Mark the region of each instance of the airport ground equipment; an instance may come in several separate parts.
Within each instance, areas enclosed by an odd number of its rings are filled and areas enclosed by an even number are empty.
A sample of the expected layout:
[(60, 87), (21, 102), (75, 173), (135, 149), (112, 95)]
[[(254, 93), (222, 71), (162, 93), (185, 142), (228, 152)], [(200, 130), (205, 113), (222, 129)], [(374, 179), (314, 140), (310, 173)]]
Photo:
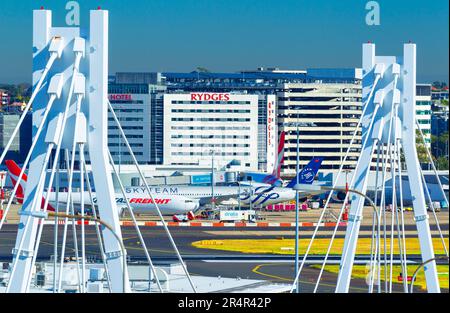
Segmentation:
[[(371, 259), (369, 263), (368, 292), (374, 292), (374, 285), (378, 285), (377, 292), (392, 292), (394, 248), (394, 233), (397, 240), (403, 277), (408, 277), (406, 257), (406, 250), (401, 173), (403, 169), (407, 170), (413, 202), (414, 213), (420, 245), (422, 260), (426, 265), (424, 269), (428, 292), (439, 293), (440, 289), (437, 273), (434, 250), (431, 238), (429, 218), (426, 207), (427, 196), (447, 257), (448, 252), (429, 193), (424, 190), (424, 178), (417, 155), (416, 144), (416, 130), (423, 137), (415, 116), (416, 94), (416, 45), (412, 43), (405, 44), (402, 56), (377, 56), (374, 43), (363, 44), (363, 74), (362, 87), (363, 111), (339, 170), (335, 182), (330, 189), (335, 189), (339, 177), (344, 171), (344, 163), (355, 144), (356, 133), (362, 132), (361, 152), (348, 189), (355, 191), (347, 193), (339, 214), (337, 224), (341, 220), (347, 200), (351, 200), (351, 205), (335, 292), (348, 292), (350, 283), (367, 188), (368, 174), (375, 172), (376, 177), (375, 196), (372, 203), (379, 205), (379, 210), (375, 209), (372, 221), (372, 248)], [(330, 193), (299, 268), (296, 278), (291, 288), (291, 293), (295, 289), (310, 250), (327, 210), (332, 193)], [(318, 276), (314, 292), (318, 290), (323, 271), (326, 265), (329, 254), (327, 253)], [(385, 192), (388, 187), (392, 188), (392, 198), (387, 204)], [(328, 249), (330, 251), (338, 227), (335, 227)], [(384, 291), (381, 281), (381, 266), (384, 266)], [(407, 279), (403, 279), (403, 292), (408, 292)], [(383, 258), (381, 254), (381, 239), (383, 239), (384, 249)], [(385, 185), (389, 173), (392, 185)], [(391, 244), (387, 247), (388, 226)], [(391, 210), (391, 220), (387, 220), (387, 210)], [(396, 196), (396, 188), (399, 188), (399, 197)], [(427, 151), (432, 164), (431, 154)]]
[(220, 210), (220, 221), (223, 222), (250, 222), (255, 223), (256, 221), (256, 211), (254, 210)]
[[(33, 11), (33, 93), (0, 158), (2, 163), (26, 115), (33, 105), (33, 137), (30, 149), (20, 172), (17, 176), (12, 193), (0, 222), (0, 230), (3, 225), (13, 200), (19, 191), (23, 192), (19, 226), (13, 256), (13, 260), (7, 292), (25, 292), (29, 291), (45, 219), (49, 215), (47, 210), (54, 210), (59, 213), (53, 214), (55, 227), (54, 252), (53, 292), (62, 292), (62, 280), (69, 222), (71, 220), (79, 292), (86, 292), (86, 249), (84, 224), (89, 220), (96, 220), (96, 233), (110, 292), (131, 292), (125, 255), (111, 174), (111, 166), (118, 177), (107, 145), (108, 125), (108, 110), (116, 117), (108, 100), (108, 11), (99, 9), (90, 11), (89, 28), (73, 27), (56, 27), (52, 25), (52, 11), (42, 9)], [(68, 196), (64, 203), (58, 201), (59, 187), (59, 177), (54, 181), (62, 165), (68, 170)], [(127, 207), (159, 290), (163, 291), (157, 277), (156, 272), (128, 201)], [(194, 292), (195, 287), (172, 237), (166, 225), (166, 231)], [(92, 205), (93, 218), (86, 216), (84, 201), (86, 186)], [(64, 220), (61, 250), (58, 250), (58, 219)], [(80, 216), (75, 216), (74, 195), (80, 193)], [(50, 194), (54, 190), (56, 194), (56, 209), (49, 204)], [(79, 175), (80, 187), (77, 191), (73, 187), (75, 175)], [(90, 180), (86, 164), (86, 156), (90, 162), (93, 185)], [(29, 166), (26, 187), (22, 191), (22, 181)], [(119, 125), (124, 141), (129, 149), (128, 141)], [(164, 222), (158, 205), (154, 202), (160, 218)], [(136, 166), (139, 167), (132, 151), (130, 151)], [(95, 186), (96, 202), (92, 197)], [(147, 184), (148, 195), (153, 199)], [(75, 221), (82, 220), (79, 227)], [(98, 220), (105, 226), (100, 228)], [(123, 185), (118, 178), (123, 193)], [(77, 162), (79, 171), (75, 171)]]

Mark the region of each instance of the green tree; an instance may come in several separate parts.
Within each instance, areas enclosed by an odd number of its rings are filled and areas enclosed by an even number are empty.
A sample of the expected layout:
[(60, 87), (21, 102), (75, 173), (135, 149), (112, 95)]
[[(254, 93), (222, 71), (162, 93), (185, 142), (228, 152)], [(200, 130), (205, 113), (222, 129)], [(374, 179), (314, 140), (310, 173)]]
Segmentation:
[(201, 66), (197, 67), (197, 71), (200, 72), (209, 73), (210, 72), (207, 68), (203, 67), (199, 67)]
[(429, 163), (429, 161), (427, 153), (427, 148), (424, 143), (421, 137), (420, 132), (419, 130), (416, 130), (416, 147), (418, 158), (420, 163)]
[(449, 170), (449, 162), (447, 158), (443, 156), (441, 157), (439, 157), (436, 161), (436, 168), (439, 170)]

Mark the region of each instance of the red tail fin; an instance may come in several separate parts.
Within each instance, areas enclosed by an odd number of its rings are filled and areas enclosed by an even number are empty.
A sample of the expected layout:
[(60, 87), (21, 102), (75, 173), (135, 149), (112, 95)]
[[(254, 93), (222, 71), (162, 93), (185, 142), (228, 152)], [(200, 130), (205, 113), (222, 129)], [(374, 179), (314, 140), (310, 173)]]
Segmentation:
[(284, 163), (284, 153), (285, 135), (285, 131), (281, 132), (278, 147), (278, 151), (276, 163), (273, 171), (272, 176), (273, 176), (279, 179), (280, 178), (281, 168), (281, 167)]
[[(13, 160), (6, 160), (5, 163), (8, 169), (8, 173), (10, 177), (13, 184), (14, 185), (16, 184), (20, 175), (21, 169)], [(16, 194), (16, 198), (17, 198), (19, 203), (23, 203), (25, 184), (27, 180), (27, 176), (24, 172), (22, 179), (18, 187)]]
[[(6, 160), (5, 163), (8, 169), (8, 173), (10, 177), (13, 184), (14, 185), (16, 184), (20, 175), (20, 173), (22, 169), (12, 160)], [(19, 185), (15, 196), (16, 196), (18, 203), (22, 204), (24, 199), (24, 192), (27, 180), (27, 176), (24, 172), (22, 179)], [(55, 209), (49, 203), (47, 207), (47, 210), (51, 211), (55, 211)], [(44, 208), (45, 204), (45, 200), (43, 196), (41, 202), (41, 208)]]

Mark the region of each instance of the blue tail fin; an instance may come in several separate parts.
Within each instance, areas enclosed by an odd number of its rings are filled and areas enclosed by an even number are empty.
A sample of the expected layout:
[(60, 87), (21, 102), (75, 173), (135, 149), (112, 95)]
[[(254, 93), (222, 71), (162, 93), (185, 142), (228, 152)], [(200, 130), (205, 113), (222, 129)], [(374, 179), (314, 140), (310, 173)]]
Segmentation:
[(323, 160), (323, 158), (313, 158), (297, 175), (286, 187), (289, 188), (293, 188), (297, 183), (297, 177), (298, 179), (298, 183), (301, 184), (312, 184), (317, 173), (320, 167)]

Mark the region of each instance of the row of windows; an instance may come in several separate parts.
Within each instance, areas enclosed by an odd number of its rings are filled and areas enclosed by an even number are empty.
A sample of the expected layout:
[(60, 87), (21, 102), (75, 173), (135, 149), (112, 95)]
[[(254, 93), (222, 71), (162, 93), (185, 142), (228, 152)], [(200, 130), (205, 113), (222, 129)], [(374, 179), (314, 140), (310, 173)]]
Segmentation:
[[(122, 117), (118, 118), (119, 121), (134, 122), (143, 122), (144, 120), (144, 118), (142, 117)], [(114, 121), (114, 118), (108, 118), (109, 121)]]
[[(111, 155), (114, 156), (124, 155), (128, 156), (131, 154), (128, 152), (119, 152), (121, 153), (117, 152), (111, 151)], [(133, 154), (138, 156), (142, 156), (143, 154), (143, 152), (134, 152), (133, 150)]]
[(249, 118), (173, 118), (170, 120), (175, 121), (189, 122), (191, 121), (210, 122), (250, 122), (251, 119)]
[(174, 100), (170, 103), (175, 104), (207, 104), (205, 105), (212, 104), (223, 104), (234, 105), (232, 104), (241, 105), (248, 105), (252, 103), (249, 101), (186, 101)]
[(299, 97), (280, 97), (279, 96), (278, 101), (283, 102), (293, 102), (297, 101), (312, 102), (318, 101), (323, 102), (337, 102), (345, 104), (345, 102), (357, 102), (361, 101), (361, 98), (349, 97), (336, 97), (331, 95), (322, 97), (314, 97), (312, 94), (311, 96)]
[(111, 94), (148, 94), (149, 92), (149, 85), (147, 84), (109, 84), (108, 87), (108, 93)]
[[(141, 126), (122, 126), (122, 129), (125, 130), (143, 130), (143, 127)], [(111, 130), (116, 130), (119, 128), (116, 126), (109, 126), (108, 129)]]
[[(128, 144), (132, 147), (143, 147), (143, 144), (141, 143), (130, 143)], [(108, 146), (114, 147), (118, 147), (119, 145), (118, 143), (108, 143)], [(123, 143), (121, 145), (120, 143), (120, 146), (125, 147), (127, 146), (125, 145), (127, 144)]]
[[(133, 138), (142, 139), (143, 137), (143, 135), (136, 135), (130, 134), (126, 134), (127, 139)], [(123, 136), (119, 135), (108, 135), (108, 138), (120, 138)]]
[(171, 144), (172, 147), (212, 147), (244, 147), (246, 148), (250, 146), (249, 144)]
[[(217, 156), (249, 156), (250, 154), (251, 153), (245, 152), (224, 152), (220, 153), (221, 152), (214, 154)], [(208, 155), (208, 153), (196, 152), (173, 152), (172, 155), (187, 156), (195, 156), (193, 155), (201, 156)]]
[(430, 101), (416, 101), (416, 105), (423, 106), (429, 106), (433, 103)]
[(432, 113), (432, 111), (430, 110), (417, 110), (416, 113), (418, 115), (431, 115)]
[(180, 139), (182, 138), (191, 139), (197, 138), (204, 139), (248, 139), (251, 137), (247, 135), (172, 135), (171, 138), (174, 139)]
[(249, 113), (252, 111), (248, 110), (229, 110), (211, 109), (207, 110), (197, 109), (172, 109), (171, 112), (174, 113)]
[(245, 127), (219, 126), (216, 127), (212, 126), (172, 126), (171, 129), (174, 130), (250, 130), (250, 127)]
[(144, 111), (144, 109), (126, 109), (120, 108), (116, 108), (113, 110), (117, 113), (143, 113)]
[(342, 119), (359, 118), (361, 114), (346, 114), (344, 110), (341, 115), (340, 111), (335, 113), (337, 114), (326, 114), (310, 113), (304, 114), (306, 113), (294, 113), (286, 115), (287, 114), (282, 114), (278, 117), (297, 118), (314, 118), (335, 119)]
[(144, 101), (142, 100), (110, 100), (110, 103), (113, 104), (144, 104)]

